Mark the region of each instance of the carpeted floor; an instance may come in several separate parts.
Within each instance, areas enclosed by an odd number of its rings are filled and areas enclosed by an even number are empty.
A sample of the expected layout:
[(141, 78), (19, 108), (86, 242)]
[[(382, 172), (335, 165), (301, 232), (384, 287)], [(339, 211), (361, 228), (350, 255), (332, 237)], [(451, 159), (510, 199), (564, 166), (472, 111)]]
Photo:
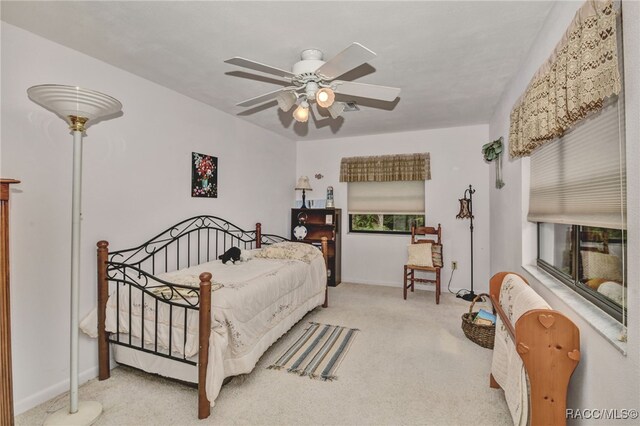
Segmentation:
[[(404, 301), (401, 288), (361, 285), (344, 283), (330, 290), (330, 308), (316, 308), (265, 353), (251, 374), (236, 378), (223, 387), (210, 418), (202, 421), (197, 420), (197, 390), (191, 387), (124, 367), (114, 368), (111, 379), (101, 382), (93, 380), (80, 387), (80, 400), (100, 400), (105, 410), (96, 425), (199, 425), (206, 424), (229, 425), (314, 425), (319, 424), (342, 425), (366, 424), (377, 425), (418, 424), (441, 425), (510, 425), (511, 421), (502, 391), (488, 388), (491, 352), (469, 341), (461, 331), (461, 315), (468, 311), (468, 303), (449, 294), (442, 294), (440, 305), (435, 305), (434, 292), (417, 290)], [(324, 382), (266, 369), (306, 326), (308, 321), (342, 325), (361, 330), (340, 368), (337, 382)], [(40, 425), (48, 413), (66, 405), (69, 398), (63, 395), (16, 417), (16, 425)]]

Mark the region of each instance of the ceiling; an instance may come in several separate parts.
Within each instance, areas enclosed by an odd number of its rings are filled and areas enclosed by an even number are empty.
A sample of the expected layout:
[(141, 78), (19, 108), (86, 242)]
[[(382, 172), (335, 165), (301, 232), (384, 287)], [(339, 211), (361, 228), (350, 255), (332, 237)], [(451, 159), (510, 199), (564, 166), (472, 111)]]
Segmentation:
[[(2, 20), (145, 78), (223, 111), (294, 140), (319, 139), (487, 123), (503, 90), (518, 69), (552, 6), (552, 2), (528, 1), (435, 2), (289, 1), (119, 2), (114, 1), (54, 2), (12, 2), (3, 0), (0, 6)], [(401, 87), (402, 91), (395, 102), (387, 103), (355, 98), (361, 111), (346, 112), (338, 119), (317, 115), (307, 123), (296, 123), (289, 113), (281, 112), (274, 101), (248, 109), (235, 106), (240, 101), (277, 89), (280, 83), (274, 76), (252, 74), (222, 61), (239, 56), (288, 70), (304, 49), (317, 48), (329, 59), (355, 40), (377, 53), (378, 57), (341, 77), (364, 83)]]

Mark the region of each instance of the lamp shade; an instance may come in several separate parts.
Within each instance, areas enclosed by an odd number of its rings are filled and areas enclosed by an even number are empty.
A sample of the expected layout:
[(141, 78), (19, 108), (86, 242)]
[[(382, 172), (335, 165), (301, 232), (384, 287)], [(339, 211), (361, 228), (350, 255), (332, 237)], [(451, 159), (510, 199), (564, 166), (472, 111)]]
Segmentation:
[(122, 105), (119, 101), (112, 97), (96, 91), (85, 89), (75, 86), (71, 86), (51, 84), (47, 84), (30, 87), (27, 91), (29, 98), (45, 108), (50, 110), (67, 119), (70, 117), (83, 117), (90, 121), (102, 117), (117, 113), (122, 109)]
[(342, 102), (333, 102), (327, 109), (333, 119), (337, 118), (344, 112), (346, 104)]
[(316, 94), (316, 101), (318, 105), (324, 108), (328, 108), (333, 104), (335, 99), (335, 95), (332, 89), (328, 88), (323, 88), (318, 90)]
[(276, 97), (279, 107), (283, 111), (288, 111), (295, 105), (297, 98), (296, 94), (290, 91), (286, 91), (281, 93)]
[(309, 178), (306, 176), (302, 176), (298, 179), (295, 190), (312, 190), (312, 189), (309, 182)]
[(308, 102), (304, 101), (303, 101), (294, 112), (293, 115), (294, 119), (299, 122), (307, 122), (309, 117), (309, 106)]
[(459, 212), (456, 216), (457, 219), (462, 219), (473, 218), (473, 216), (470, 207), (470, 199), (466, 198), (462, 198), (464, 199), (459, 199), (460, 204), (460, 208)]

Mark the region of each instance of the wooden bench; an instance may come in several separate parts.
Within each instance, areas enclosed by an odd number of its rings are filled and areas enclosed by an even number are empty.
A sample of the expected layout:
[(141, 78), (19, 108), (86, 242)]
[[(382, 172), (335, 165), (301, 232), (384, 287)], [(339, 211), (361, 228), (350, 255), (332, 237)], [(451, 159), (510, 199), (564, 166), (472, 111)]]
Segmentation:
[[(530, 424), (534, 426), (539, 425), (566, 425), (566, 404), (567, 390), (570, 378), (580, 359), (580, 341), (579, 330), (573, 322), (560, 312), (550, 309), (532, 309), (521, 315), (514, 325), (510, 321), (500, 303), (500, 291), (505, 277), (510, 274), (517, 275), (528, 285), (526, 279), (512, 272), (499, 272), (490, 279), (490, 297), (495, 310), (504, 324), (523, 362), (528, 376), (530, 387), (529, 402)], [(499, 385), (491, 374), (490, 379), (490, 387), (499, 389)]]

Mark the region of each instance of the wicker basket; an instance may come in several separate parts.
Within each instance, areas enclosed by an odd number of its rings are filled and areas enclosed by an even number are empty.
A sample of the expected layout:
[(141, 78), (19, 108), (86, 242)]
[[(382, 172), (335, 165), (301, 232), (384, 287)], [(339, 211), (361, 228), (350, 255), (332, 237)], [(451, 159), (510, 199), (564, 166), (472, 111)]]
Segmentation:
[(493, 349), (494, 345), (495, 329), (495, 324), (491, 325), (485, 325), (475, 324), (473, 321), (477, 313), (472, 311), (475, 304), (481, 297), (485, 296), (490, 300), (489, 295), (484, 293), (477, 296), (470, 305), (469, 312), (462, 315), (462, 329), (467, 338), (479, 345), (486, 348)]

